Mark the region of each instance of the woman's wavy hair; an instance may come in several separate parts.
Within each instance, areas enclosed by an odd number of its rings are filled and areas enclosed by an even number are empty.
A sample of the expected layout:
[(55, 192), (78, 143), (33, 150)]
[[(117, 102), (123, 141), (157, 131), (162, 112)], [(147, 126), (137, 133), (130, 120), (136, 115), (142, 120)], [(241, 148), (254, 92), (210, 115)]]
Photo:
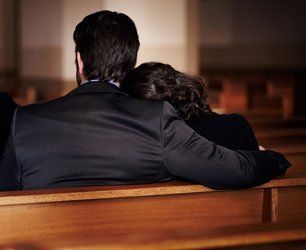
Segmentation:
[(144, 99), (155, 100), (160, 100), (167, 101), (175, 107), (179, 115), (185, 120), (192, 120), (204, 113), (208, 113), (212, 112), (208, 103), (207, 88), (203, 79), (199, 77), (186, 74), (178, 71), (171, 67), (170, 65), (156, 62), (151, 62), (147, 63), (144, 63), (128, 73), (121, 84), (121, 88), (131, 96)]

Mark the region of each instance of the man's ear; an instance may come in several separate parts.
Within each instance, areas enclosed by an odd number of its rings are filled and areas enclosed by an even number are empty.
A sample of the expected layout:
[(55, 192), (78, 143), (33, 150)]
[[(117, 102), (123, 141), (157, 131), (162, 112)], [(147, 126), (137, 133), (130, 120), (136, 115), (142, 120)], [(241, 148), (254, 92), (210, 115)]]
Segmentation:
[(80, 52), (77, 51), (76, 56), (78, 67), (78, 71), (79, 75), (84, 77), (84, 69), (83, 71), (84, 67), (83, 60), (82, 60)]

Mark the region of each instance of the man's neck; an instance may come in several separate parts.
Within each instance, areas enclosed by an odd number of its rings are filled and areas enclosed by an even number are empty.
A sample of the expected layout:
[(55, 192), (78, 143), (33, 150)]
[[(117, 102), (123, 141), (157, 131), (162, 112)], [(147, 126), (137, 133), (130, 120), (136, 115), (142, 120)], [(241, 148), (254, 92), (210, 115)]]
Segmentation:
[[(82, 85), (89, 82), (98, 82), (101, 80), (97, 79), (93, 79), (91, 80), (86, 79), (82, 80), (80, 85)], [(119, 88), (120, 88), (120, 83), (110, 80), (110, 81), (107, 82), (111, 84), (112, 84)]]
[(120, 88), (120, 83), (110, 80), (109, 83), (114, 85), (119, 88)]
[(84, 79), (82, 80), (80, 85), (82, 85), (89, 82), (98, 82), (99, 80), (100, 79), (87, 80), (89, 79)]

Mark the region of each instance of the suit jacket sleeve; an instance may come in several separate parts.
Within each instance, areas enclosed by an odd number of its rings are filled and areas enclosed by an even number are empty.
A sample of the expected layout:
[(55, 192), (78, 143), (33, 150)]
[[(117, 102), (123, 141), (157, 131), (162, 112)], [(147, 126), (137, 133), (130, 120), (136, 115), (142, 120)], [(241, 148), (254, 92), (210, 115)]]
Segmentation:
[(4, 152), (0, 160), (0, 191), (7, 190), (15, 190), (22, 189), (21, 182), (21, 172), (16, 158), (15, 151), (14, 139), (15, 133), (15, 121), (16, 113), (18, 108), (17, 108), (14, 114), (11, 128), (11, 132), (5, 147)]
[(15, 110), (17, 106), (14, 102), (10, 96), (4, 93), (0, 92), (0, 156), (1, 158), (6, 143), (7, 141), (10, 130), (10, 127), (13, 115)]
[(285, 173), (290, 164), (281, 154), (270, 151), (235, 151), (219, 146), (199, 135), (193, 130), (181, 119), (177, 116), (173, 107), (169, 104), (164, 102), (163, 114), (161, 120), (161, 130), (165, 165), (169, 173), (175, 176), (189, 180), (209, 187), (218, 189), (231, 188), (245, 188), (261, 184), (268, 181), (278, 175)]

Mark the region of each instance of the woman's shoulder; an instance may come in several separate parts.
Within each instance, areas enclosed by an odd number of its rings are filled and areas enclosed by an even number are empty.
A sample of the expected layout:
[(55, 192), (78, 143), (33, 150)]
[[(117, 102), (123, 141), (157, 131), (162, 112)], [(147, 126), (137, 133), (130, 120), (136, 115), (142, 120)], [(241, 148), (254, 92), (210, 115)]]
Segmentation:
[(244, 116), (240, 114), (235, 113), (225, 114), (216, 114), (215, 112), (215, 116), (219, 118), (220, 119), (225, 119), (240, 120), (246, 120)]
[(223, 120), (225, 121), (229, 121), (239, 123), (247, 123), (248, 125), (248, 121), (247, 120), (243, 115), (235, 113), (230, 113), (232, 114), (218, 114), (215, 116), (219, 118), (216, 119), (219, 119), (223, 121)]
[(213, 113), (206, 113), (202, 114), (198, 119), (195, 119), (200, 122), (200, 121), (205, 122), (203, 121), (219, 122), (223, 123), (226, 122), (226, 124), (230, 123), (237, 124), (241, 123), (244, 124), (248, 123), (246, 118), (242, 115), (234, 113), (232, 114), (220, 114), (212, 112)]
[(235, 126), (233, 127), (238, 127), (241, 129), (243, 129), (252, 130), (251, 126), (247, 119), (244, 116), (240, 114), (233, 113), (231, 114), (220, 114), (216, 116), (218, 117), (217, 119), (221, 122), (228, 125), (230, 127)]
[(254, 150), (258, 149), (258, 143), (254, 134), (252, 127), (244, 116), (239, 114), (222, 114), (212, 113), (210, 114), (204, 114), (191, 124), (191, 128), (192, 127), (205, 137), (223, 146), (233, 149), (236, 149)]
[(223, 132), (227, 131), (228, 130), (233, 131), (231, 132), (238, 130), (243, 130), (247, 127), (248, 129), (250, 126), (246, 119), (242, 115), (236, 114), (221, 114), (215, 113), (211, 112), (213, 113), (205, 113), (196, 119), (187, 122), (190, 126), (195, 128), (198, 129), (204, 129), (217, 130), (221, 132), (221, 130), (225, 130)]

